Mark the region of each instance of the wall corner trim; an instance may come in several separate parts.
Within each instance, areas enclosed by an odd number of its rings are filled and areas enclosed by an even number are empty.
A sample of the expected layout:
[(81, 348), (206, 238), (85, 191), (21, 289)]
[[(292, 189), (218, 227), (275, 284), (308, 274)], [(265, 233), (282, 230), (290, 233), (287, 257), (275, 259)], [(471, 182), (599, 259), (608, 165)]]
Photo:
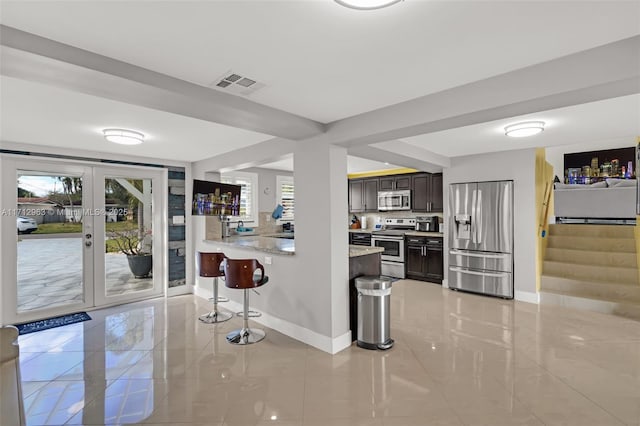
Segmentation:
[(514, 299), (518, 301), (536, 304), (540, 304), (540, 293), (534, 292), (536, 293), (532, 292), (520, 291), (516, 290), (514, 293)]

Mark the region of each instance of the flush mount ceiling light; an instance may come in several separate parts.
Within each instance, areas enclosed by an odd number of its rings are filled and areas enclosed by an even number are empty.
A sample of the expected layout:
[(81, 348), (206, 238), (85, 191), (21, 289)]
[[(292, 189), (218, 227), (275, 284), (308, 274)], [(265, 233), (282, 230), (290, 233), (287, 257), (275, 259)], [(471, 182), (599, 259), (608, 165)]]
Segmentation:
[(334, 0), (339, 4), (343, 6), (348, 7), (353, 9), (368, 10), (383, 8), (394, 4), (404, 0)]
[(125, 129), (109, 128), (111, 129), (105, 129), (102, 131), (104, 136), (106, 140), (114, 143), (126, 145), (135, 145), (143, 143), (145, 138), (144, 134), (139, 132)]
[(513, 124), (505, 127), (505, 135), (512, 137), (526, 137), (535, 135), (542, 132), (544, 129), (545, 123), (542, 121), (527, 121)]

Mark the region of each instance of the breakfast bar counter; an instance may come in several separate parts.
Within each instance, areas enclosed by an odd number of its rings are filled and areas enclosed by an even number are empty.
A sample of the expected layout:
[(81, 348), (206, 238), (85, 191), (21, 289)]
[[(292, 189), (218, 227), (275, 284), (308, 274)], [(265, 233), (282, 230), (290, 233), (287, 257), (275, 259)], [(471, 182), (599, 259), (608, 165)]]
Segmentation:
[(284, 255), (295, 255), (295, 239), (284, 236), (280, 237), (270, 236), (253, 235), (251, 236), (233, 236), (225, 238), (220, 238), (204, 240), (205, 243), (216, 244), (221, 244), (243, 249), (249, 249), (268, 253)]
[[(295, 279), (296, 264), (295, 241), (290, 233), (238, 236), (205, 239), (202, 243), (202, 251), (221, 251), (231, 258), (258, 258), (261, 263), (273, 254), (280, 257), (270, 259), (267, 267), (272, 285), (264, 287), (261, 297), (252, 299), (252, 307), (264, 314), (259, 322), (295, 338), (306, 337), (302, 340), (317, 347), (327, 347), (317, 344), (315, 333), (305, 334), (309, 328), (310, 317), (301, 317), (297, 314), (305, 303), (314, 304), (313, 299), (309, 299), (309, 293), (315, 290), (308, 287), (307, 282)], [(385, 249), (377, 247), (349, 245), (348, 274), (348, 289), (344, 289), (347, 301), (349, 326), (352, 340), (357, 338), (357, 292), (355, 286), (355, 279), (360, 276), (369, 275), (381, 275), (381, 254)], [(222, 295), (228, 297), (237, 311), (241, 306), (236, 295), (224, 287), (220, 289)], [(209, 297), (204, 292), (202, 297)], [(281, 297), (284, 293), (289, 297)]]
[[(235, 236), (223, 238), (204, 240), (205, 243), (216, 244), (222, 244), (238, 248), (255, 250), (268, 253), (284, 255), (295, 255), (295, 240), (284, 233), (282, 235), (278, 234), (243, 236)], [(351, 258), (364, 256), (377, 253), (381, 253), (384, 249), (379, 247), (372, 247), (349, 245), (349, 257)]]

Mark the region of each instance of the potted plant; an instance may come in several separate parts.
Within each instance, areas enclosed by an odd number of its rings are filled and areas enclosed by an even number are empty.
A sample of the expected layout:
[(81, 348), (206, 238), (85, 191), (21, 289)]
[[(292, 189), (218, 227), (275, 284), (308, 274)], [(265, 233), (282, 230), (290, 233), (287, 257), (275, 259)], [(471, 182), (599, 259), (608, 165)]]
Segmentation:
[(145, 278), (149, 276), (152, 268), (152, 254), (150, 253), (151, 245), (150, 239), (151, 237), (151, 231), (140, 231), (137, 229), (129, 229), (131, 230), (114, 231), (109, 232), (109, 235), (119, 251), (127, 256), (127, 260), (131, 271), (136, 278)]

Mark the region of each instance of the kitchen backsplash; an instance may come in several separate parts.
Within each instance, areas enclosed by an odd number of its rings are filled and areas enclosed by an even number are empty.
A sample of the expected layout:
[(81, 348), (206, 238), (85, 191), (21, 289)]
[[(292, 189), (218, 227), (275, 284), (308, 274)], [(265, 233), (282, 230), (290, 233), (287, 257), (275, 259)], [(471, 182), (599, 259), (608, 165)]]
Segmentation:
[[(255, 226), (250, 223), (245, 223), (245, 227), (253, 228), (255, 234), (269, 234), (282, 232), (282, 225), (277, 223), (277, 221), (271, 217), (272, 213), (271, 211), (267, 212), (259, 212), (259, 220), (260, 226)], [(216, 216), (207, 216), (206, 219), (205, 229), (206, 239), (217, 239), (221, 238), (221, 231), (222, 229), (220, 219)]]
[(373, 229), (376, 223), (384, 223), (384, 219), (389, 218), (407, 218), (426, 217), (435, 216), (439, 217), (440, 224), (443, 222), (443, 213), (439, 212), (431, 213), (423, 213), (401, 212), (379, 212), (375, 213), (361, 213), (359, 214), (355, 213), (349, 214), (347, 224), (351, 224), (351, 220), (354, 215), (361, 221), (363, 216), (366, 217), (366, 226), (362, 229)]

